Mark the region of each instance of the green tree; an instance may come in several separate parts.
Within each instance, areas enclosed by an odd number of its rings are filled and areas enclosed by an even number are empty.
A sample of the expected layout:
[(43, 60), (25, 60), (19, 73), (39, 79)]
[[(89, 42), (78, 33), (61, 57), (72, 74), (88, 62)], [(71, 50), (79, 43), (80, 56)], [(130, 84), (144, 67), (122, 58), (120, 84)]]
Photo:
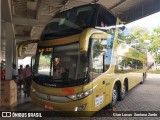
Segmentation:
[(93, 47), (94, 50), (93, 57), (94, 58), (98, 56), (99, 56), (102, 51), (103, 48), (101, 44), (101, 40), (95, 40)]
[(130, 34), (130, 39), (134, 39), (132, 41), (133, 43), (138, 41), (138, 44), (136, 45), (136, 49), (142, 50), (142, 51), (146, 50), (147, 43), (145, 43), (145, 40), (150, 40), (150, 36), (149, 31), (144, 28), (140, 27), (135, 27), (134, 31), (133, 29), (131, 36)]
[[(160, 26), (156, 28), (152, 31), (154, 32), (150, 32), (144, 28), (139, 27), (135, 27), (131, 29), (131, 34), (125, 38), (126, 43), (130, 44), (131, 43), (136, 43), (138, 40), (138, 44), (136, 44), (136, 49), (142, 50), (147, 52), (148, 51), (154, 54), (156, 56), (154, 56), (156, 61), (157, 61), (158, 64), (160, 64), (160, 55), (158, 55), (158, 50), (160, 50)], [(144, 41), (149, 40), (150, 42), (151, 43), (147, 43)]]
[(46, 56), (41, 56), (40, 58), (39, 65), (41, 69), (48, 68), (49, 68), (50, 64), (50, 56), (44, 55)]
[(149, 49), (149, 51), (155, 54), (155, 59), (158, 64), (160, 64), (160, 55), (158, 54), (158, 50), (160, 50), (160, 26), (156, 28), (153, 30), (153, 33), (151, 37), (151, 45)]
[(160, 49), (160, 27), (158, 27), (154, 29), (153, 32), (152, 36), (151, 37), (151, 45), (149, 49), (149, 51), (153, 52), (157, 52), (158, 49)]

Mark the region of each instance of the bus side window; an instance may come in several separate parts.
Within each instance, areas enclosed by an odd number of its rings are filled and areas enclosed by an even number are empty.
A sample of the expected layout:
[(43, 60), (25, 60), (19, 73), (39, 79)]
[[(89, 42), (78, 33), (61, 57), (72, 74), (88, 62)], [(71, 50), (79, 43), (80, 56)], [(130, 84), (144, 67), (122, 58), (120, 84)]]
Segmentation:
[(99, 39), (95, 39), (94, 41), (93, 39), (92, 52), (92, 67), (91, 72), (92, 70), (93, 79), (97, 77), (103, 73), (104, 73), (106, 69), (105, 68), (106, 51), (107, 50), (104, 50), (103, 40)]
[(120, 56), (118, 57), (117, 58), (116, 71), (114, 72), (119, 73), (126, 73), (134, 71), (139, 71), (137, 70), (143, 69), (143, 62), (138, 60), (133, 59), (125, 57)]
[(113, 41), (114, 39), (111, 35), (106, 38), (104, 38), (92, 39), (92, 47), (91, 51), (92, 65), (91, 63), (92, 69), (91, 67), (92, 77), (93, 79), (97, 77), (108, 70), (110, 66), (111, 62), (112, 51)]
[(113, 26), (116, 25), (116, 17), (109, 12), (104, 9), (105, 8), (100, 8), (99, 10), (97, 22), (95, 23), (97, 23), (96, 26), (99, 27)]
[(75, 24), (76, 22), (76, 26), (77, 25), (81, 27), (84, 27), (90, 25), (90, 22), (89, 22), (93, 13), (92, 9), (89, 7), (87, 7), (83, 9), (79, 9), (77, 12)]

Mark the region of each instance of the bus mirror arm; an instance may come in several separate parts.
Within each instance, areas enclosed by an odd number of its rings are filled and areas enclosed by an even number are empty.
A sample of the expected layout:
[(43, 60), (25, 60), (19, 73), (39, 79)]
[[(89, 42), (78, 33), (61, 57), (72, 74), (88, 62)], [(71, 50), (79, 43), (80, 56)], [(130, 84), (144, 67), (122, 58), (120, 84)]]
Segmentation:
[(32, 43), (38, 43), (39, 40), (29, 40), (19, 43), (17, 49), (18, 53), (18, 57), (21, 57), (22, 56), (23, 48), (24, 46)]
[(90, 37), (94, 34), (103, 34), (108, 35), (104, 33), (106, 32), (101, 31), (97, 29), (89, 28), (88, 28), (84, 30), (83, 31), (80, 36), (80, 51), (83, 52), (87, 52), (88, 50), (89, 41)]

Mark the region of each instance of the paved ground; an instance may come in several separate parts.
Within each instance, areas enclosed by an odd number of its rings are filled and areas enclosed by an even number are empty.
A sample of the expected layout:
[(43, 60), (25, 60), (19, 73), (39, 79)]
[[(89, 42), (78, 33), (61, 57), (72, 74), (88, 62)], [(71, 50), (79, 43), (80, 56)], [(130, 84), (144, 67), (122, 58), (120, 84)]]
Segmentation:
[[(144, 84), (140, 84), (135, 87), (130, 91), (129, 91), (127, 95), (123, 101), (119, 101), (116, 106), (113, 110), (108, 108), (107, 107), (98, 112), (91, 117), (90, 118), (82, 118), (85, 119), (102, 120), (108, 119), (106, 120), (113, 120), (113, 119), (117, 120), (121, 119), (123, 120), (134, 119), (138, 119), (143, 120), (141, 119), (154, 120), (160, 120), (156, 117), (151, 117), (153, 118), (147, 117), (125, 117), (106, 117), (106, 113), (109, 111), (116, 111), (114, 112), (121, 111), (159, 111), (160, 113), (160, 74), (149, 74)], [(34, 105), (30, 102), (30, 98), (28, 98), (22, 99), (25, 97), (23, 96), (22, 95), (20, 100), (19, 98), (19, 103), (23, 103), (24, 101), (24, 104), (20, 104), (15, 108), (10, 109), (10, 110), (29, 111), (33, 111), (44, 110)], [(59, 118), (39, 118), (36, 120), (46, 120), (63, 119), (61, 120), (67, 119), (71, 119), (69, 120), (75, 119), (73, 120), (77, 119), (79, 118), (71, 118), (57, 117)], [(0, 111), (7, 110), (9, 109), (0, 109)], [(34, 120), (34, 118), (30, 118), (30, 120)], [(19, 120), (20, 119), (14, 118), (15, 120)], [(81, 118), (80, 118), (79, 119), (83, 119)]]
[(115, 108), (115, 111), (147, 111), (160, 111), (160, 73), (159, 75), (155, 74), (151, 75), (149, 75), (144, 83), (145, 84), (140, 84), (138, 85), (130, 91), (128, 93), (124, 100), (119, 102), (118, 103)]

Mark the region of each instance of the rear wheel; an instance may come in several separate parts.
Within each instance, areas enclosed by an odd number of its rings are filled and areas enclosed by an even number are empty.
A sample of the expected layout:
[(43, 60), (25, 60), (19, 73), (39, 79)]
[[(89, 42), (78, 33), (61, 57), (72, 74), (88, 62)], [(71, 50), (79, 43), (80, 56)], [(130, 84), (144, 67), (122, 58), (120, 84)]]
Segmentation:
[(126, 89), (127, 87), (125, 82), (124, 81), (122, 88), (122, 92), (121, 90), (119, 100), (123, 100), (125, 98), (127, 90), (126, 92)]
[(112, 103), (111, 101), (110, 106), (111, 108), (115, 106), (117, 102), (118, 98), (118, 89), (116, 84), (115, 83), (112, 93)]

